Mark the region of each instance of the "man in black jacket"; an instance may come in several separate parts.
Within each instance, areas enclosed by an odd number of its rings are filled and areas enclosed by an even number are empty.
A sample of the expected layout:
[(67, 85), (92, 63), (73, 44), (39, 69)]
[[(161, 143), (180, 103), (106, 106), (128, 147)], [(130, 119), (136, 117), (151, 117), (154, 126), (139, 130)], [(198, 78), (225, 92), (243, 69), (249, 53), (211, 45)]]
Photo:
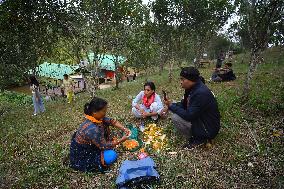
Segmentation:
[(172, 119), (174, 125), (177, 129), (181, 133), (187, 138), (188, 142), (184, 147), (189, 148), (193, 148), (198, 145), (202, 144), (216, 137), (219, 131), (220, 127), (220, 115), (217, 102), (213, 94), (203, 82), (201, 81), (199, 72), (196, 68), (192, 67), (183, 68), (180, 74), (181, 85), (185, 90), (184, 99), (179, 103), (172, 103), (172, 101), (167, 98), (164, 102), (168, 108), (173, 114)]

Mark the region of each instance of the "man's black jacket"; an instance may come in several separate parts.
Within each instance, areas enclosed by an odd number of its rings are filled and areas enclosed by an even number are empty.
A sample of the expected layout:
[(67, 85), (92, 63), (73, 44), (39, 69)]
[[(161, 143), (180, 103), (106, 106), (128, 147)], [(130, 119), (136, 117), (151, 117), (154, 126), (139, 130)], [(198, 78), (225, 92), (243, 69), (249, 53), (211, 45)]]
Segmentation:
[(220, 127), (220, 115), (217, 102), (213, 94), (208, 87), (199, 80), (190, 90), (185, 93), (187, 97), (182, 100), (181, 103), (173, 103), (169, 106), (169, 110), (178, 115), (185, 120), (191, 122), (192, 126), (192, 134), (194, 139), (201, 140), (212, 139), (218, 134)]

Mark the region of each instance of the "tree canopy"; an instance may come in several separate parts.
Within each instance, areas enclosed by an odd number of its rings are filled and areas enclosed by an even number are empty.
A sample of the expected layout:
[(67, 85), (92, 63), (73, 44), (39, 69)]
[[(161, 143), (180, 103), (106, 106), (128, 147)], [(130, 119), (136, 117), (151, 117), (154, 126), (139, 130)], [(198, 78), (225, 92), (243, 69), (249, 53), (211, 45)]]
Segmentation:
[[(4, 0), (0, 5), (0, 54), (1, 88), (6, 87), (23, 79), (29, 69), (33, 69), (39, 64), (47, 60), (59, 63), (78, 64), (80, 60), (88, 58), (88, 53), (101, 54), (109, 53), (118, 56), (125, 56), (128, 60), (128, 65), (143, 69), (151, 67), (160, 67), (161, 71), (166, 64), (175, 62), (179, 64), (183, 61), (191, 62), (195, 57), (198, 61), (204, 52), (209, 53), (211, 58), (215, 57), (219, 50), (228, 50), (233, 47), (238, 46), (261, 51), (270, 44), (283, 45), (283, 1), (277, 0), (268, 1), (244, 0), (233, 1), (219, 0), (159, 0), (153, 1), (147, 5), (143, 4), (141, 0), (100, 0), (96, 1), (84, 0), (57, 1), (53, 0), (49, 1), (43, 0), (30, 1), (14, 0)], [(233, 27), (240, 39), (237, 43), (219, 32), (234, 12), (240, 17), (239, 22), (235, 23)], [(95, 68), (97, 60), (91, 63)]]

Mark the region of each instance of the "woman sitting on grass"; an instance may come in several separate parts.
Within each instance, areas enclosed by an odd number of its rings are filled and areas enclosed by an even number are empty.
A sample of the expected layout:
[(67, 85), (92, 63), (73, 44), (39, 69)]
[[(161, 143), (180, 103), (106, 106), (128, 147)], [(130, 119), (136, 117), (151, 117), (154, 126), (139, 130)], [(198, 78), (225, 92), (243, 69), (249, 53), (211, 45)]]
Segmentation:
[[(77, 170), (88, 172), (100, 171), (103, 172), (107, 167), (115, 162), (117, 158), (116, 152), (112, 149), (122, 142), (126, 141), (131, 132), (117, 121), (113, 119), (105, 117), (107, 110), (107, 103), (105, 100), (98, 98), (94, 98), (91, 102), (86, 104), (84, 110), (86, 120), (83, 122), (79, 128), (74, 134), (71, 141), (70, 152), (70, 161), (71, 167)], [(110, 137), (110, 125), (116, 127), (127, 134), (119, 140), (112, 140)]]
[[(155, 93), (155, 86), (153, 82), (148, 82), (144, 84), (144, 91), (141, 91), (132, 102), (132, 112), (136, 118), (145, 118), (150, 117), (154, 120), (156, 120), (158, 119), (158, 115), (162, 115), (163, 113), (163, 105), (161, 99), (159, 95)], [(142, 104), (138, 104), (141, 100)]]
[(224, 67), (225, 68), (216, 68), (212, 75), (211, 80), (214, 82), (231, 81), (233, 81), (237, 78), (236, 77), (234, 73), (233, 74), (232, 63), (226, 63)]

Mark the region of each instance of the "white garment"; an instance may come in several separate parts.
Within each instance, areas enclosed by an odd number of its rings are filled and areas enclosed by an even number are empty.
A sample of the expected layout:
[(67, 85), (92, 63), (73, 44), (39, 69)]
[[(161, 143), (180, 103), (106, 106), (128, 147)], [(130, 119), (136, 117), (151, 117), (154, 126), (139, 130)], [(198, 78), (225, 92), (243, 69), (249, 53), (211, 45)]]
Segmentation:
[[(163, 109), (163, 105), (162, 101), (160, 97), (156, 92), (155, 94), (154, 103), (155, 101), (157, 108), (155, 109), (159, 110), (157, 112), (159, 115)], [(132, 107), (134, 107), (141, 102), (141, 104), (143, 104), (142, 102), (144, 95), (144, 91), (142, 91), (133, 99), (132, 103)]]
[[(149, 113), (150, 112), (158, 112), (156, 113), (160, 114), (163, 108), (161, 109), (159, 109), (159, 107), (157, 103), (155, 102), (153, 102), (150, 107), (149, 109), (144, 106), (143, 104), (139, 104), (140, 108), (144, 110), (144, 111)], [(133, 107), (132, 110), (133, 115), (138, 118), (141, 118), (142, 116), (141, 112), (135, 107)], [(158, 119), (158, 115), (154, 116), (151, 116), (151, 117), (153, 120), (157, 120)]]

